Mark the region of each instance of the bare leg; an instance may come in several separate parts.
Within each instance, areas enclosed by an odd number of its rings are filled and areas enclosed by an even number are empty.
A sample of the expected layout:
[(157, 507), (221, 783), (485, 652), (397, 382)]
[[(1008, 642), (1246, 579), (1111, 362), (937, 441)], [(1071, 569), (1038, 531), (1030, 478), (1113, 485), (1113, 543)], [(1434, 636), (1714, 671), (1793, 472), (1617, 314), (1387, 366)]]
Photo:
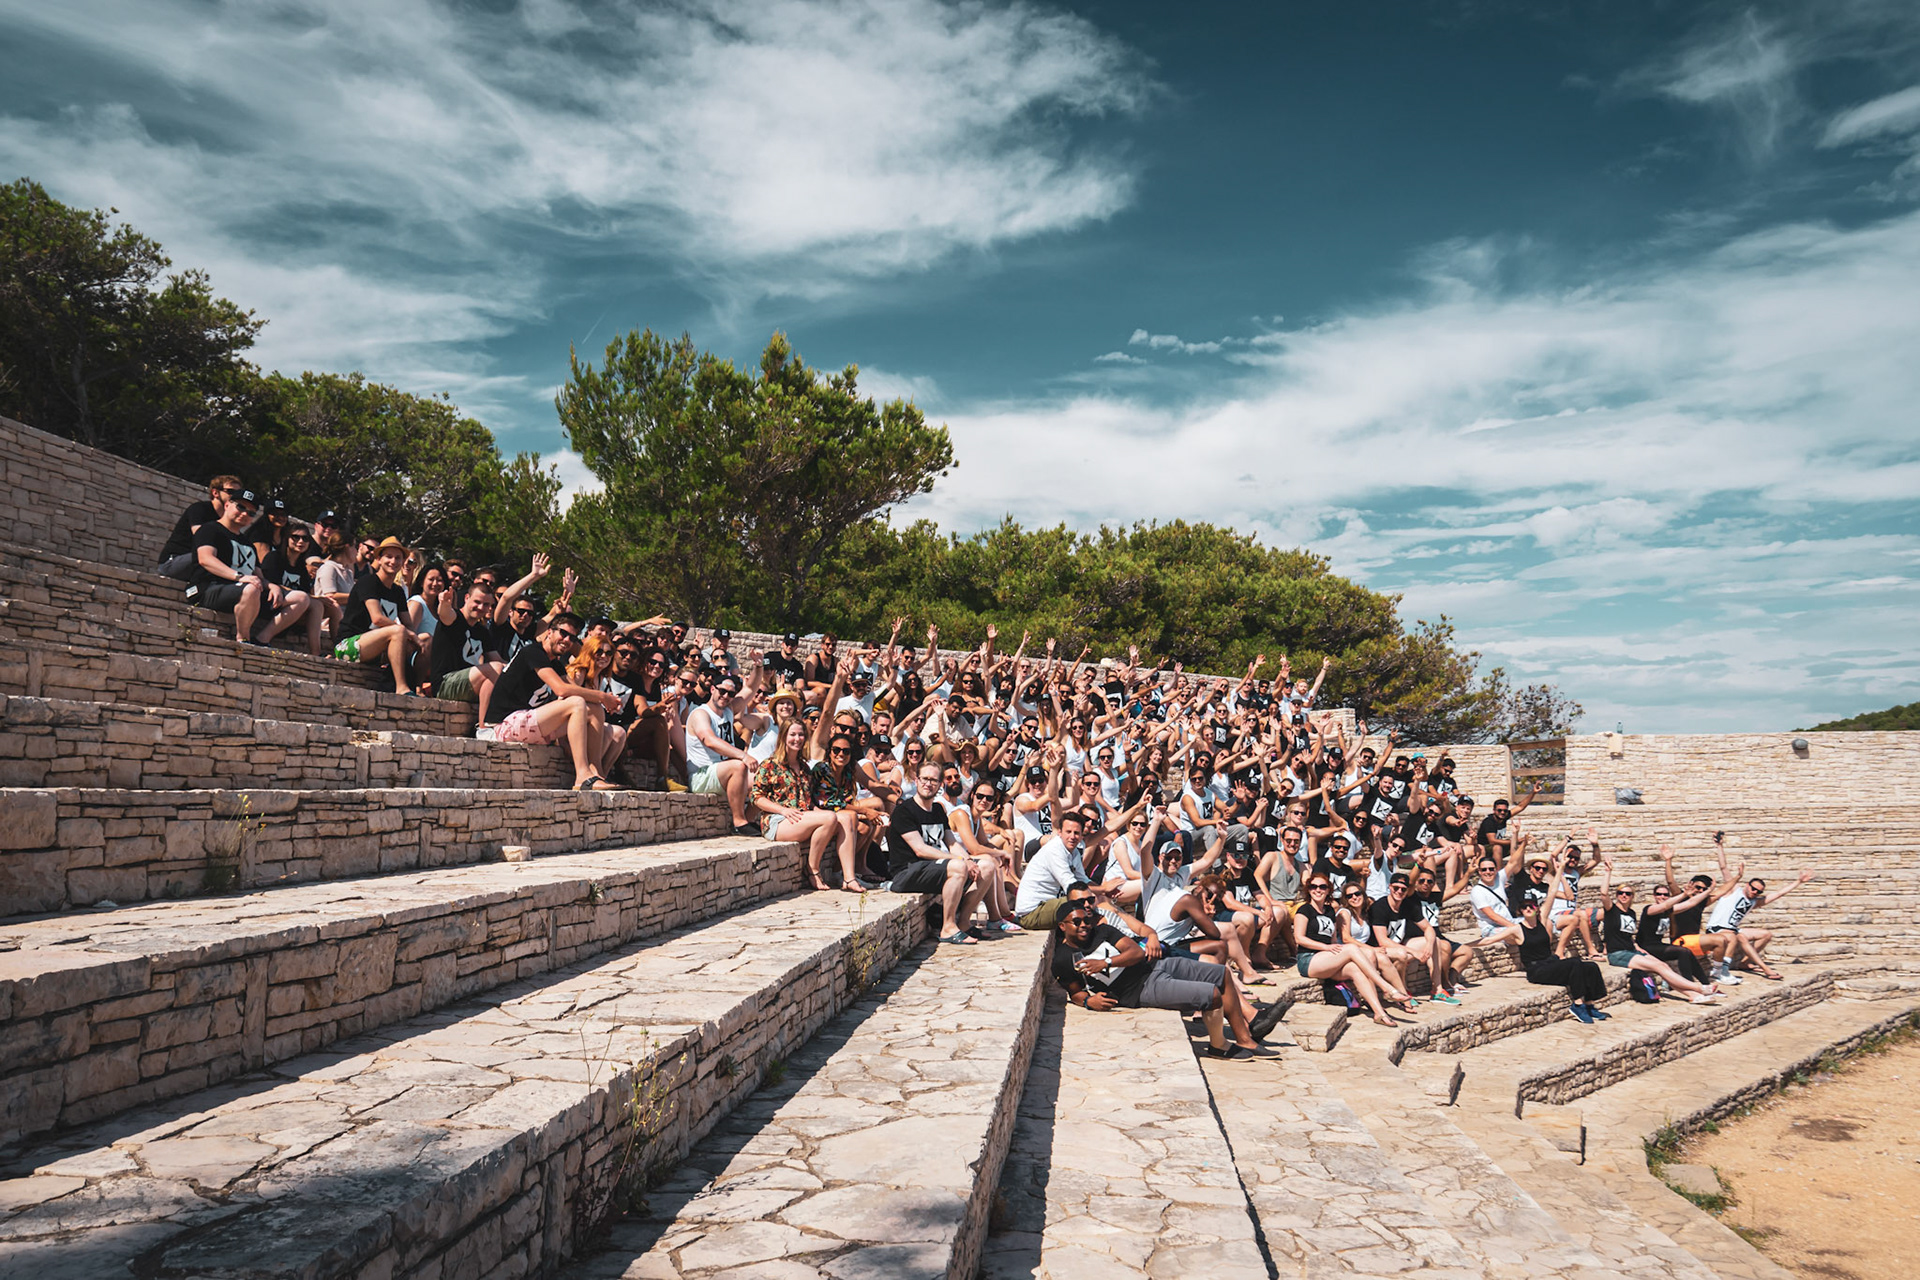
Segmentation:
[(1635, 956), (1628, 966), (1630, 970), (1651, 972), (1674, 989), (1697, 995), (1708, 995), (1713, 993), (1712, 987), (1690, 981), (1664, 962), (1650, 955), (1640, 954)]
[(970, 886), (964, 861), (956, 859), (947, 861), (947, 871), (942, 893), (943, 920), (941, 937), (951, 937), (960, 931), (958, 920)]
[(625, 728), (617, 726), (606, 726), (605, 732), (607, 743), (600, 760), (600, 771), (603, 776), (610, 776), (616, 763), (624, 751), (628, 738), (628, 732)]
[(262, 606), (263, 587), (257, 582), (250, 582), (243, 587), (242, 596), (233, 608), (237, 640), (244, 641), (249, 639)]

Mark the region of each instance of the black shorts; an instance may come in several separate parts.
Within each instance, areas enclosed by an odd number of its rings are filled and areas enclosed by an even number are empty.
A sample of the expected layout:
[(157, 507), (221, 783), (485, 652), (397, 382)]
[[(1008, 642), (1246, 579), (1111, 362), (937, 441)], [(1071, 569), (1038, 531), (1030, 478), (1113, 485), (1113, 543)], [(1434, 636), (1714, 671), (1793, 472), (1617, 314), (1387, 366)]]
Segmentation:
[(245, 592), (242, 584), (222, 582), (205, 587), (200, 591), (196, 602), (199, 606), (225, 613), (232, 613)]
[(892, 877), (889, 886), (891, 891), (899, 893), (914, 893), (937, 892), (943, 888), (947, 875), (948, 859), (919, 859), (914, 865), (903, 869)]

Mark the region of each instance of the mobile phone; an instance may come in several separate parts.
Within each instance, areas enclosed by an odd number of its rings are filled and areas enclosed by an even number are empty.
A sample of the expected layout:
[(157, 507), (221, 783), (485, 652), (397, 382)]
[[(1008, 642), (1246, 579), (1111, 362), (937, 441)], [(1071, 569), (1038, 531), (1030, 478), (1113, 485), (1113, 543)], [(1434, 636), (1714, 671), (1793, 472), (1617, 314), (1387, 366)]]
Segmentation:
[(1717, 845), (1724, 843), (1724, 831), (1715, 831), (1712, 837), (1714, 843)]

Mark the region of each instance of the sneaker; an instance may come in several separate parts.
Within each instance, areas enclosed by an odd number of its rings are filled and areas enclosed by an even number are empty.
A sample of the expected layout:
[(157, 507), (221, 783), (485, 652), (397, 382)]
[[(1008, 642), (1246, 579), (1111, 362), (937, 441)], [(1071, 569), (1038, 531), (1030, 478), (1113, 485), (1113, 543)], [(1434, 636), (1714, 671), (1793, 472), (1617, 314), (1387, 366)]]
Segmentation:
[(688, 786), (673, 779), (668, 779), (666, 784), (668, 793), (685, 793), (689, 791)]
[(1593, 1021), (1603, 1021), (1609, 1019), (1611, 1015), (1595, 1006), (1589, 1006), (1590, 1015)]
[(1690, 1003), (1698, 1005), (1712, 1005), (1717, 1003), (1714, 997), (1710, 994), (1690, 993), (1688, 999)]
[(1716, 973), (1714, 980), (1719, 983), (1727, 985), (1739, 985), (1745, 980), (1739, 975), (1728, 970), (1727, 972)]
[(1593, 1014), (1586, 1005), (1578, 1004), (1571, 1005), (1571, 1011), (1574, 1017), (1585, 1024), (1591, 1025), (1594, 1020)]
[(1456, 1006), (1460, 1006), (1461, 1002), (1456, 996), (1443, 991), (1432, 995), (1428, 998), (1435, 1002)]

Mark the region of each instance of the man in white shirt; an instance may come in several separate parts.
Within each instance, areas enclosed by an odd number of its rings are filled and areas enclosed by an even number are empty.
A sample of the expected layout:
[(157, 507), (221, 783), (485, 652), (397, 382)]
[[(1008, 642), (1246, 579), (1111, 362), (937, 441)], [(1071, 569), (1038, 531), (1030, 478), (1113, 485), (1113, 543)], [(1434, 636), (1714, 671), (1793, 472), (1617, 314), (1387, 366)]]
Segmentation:
[(1059, 816), (1054, 834), (1042, 844), (1026, 862), (1015, 904), (1015, 914), (1022, 928), (1038, 931), (1051, 930), (1067, 901), (1068, 889), (1091, 882), (1085, 866), (1083, 847), (1086, 819), (1078, 810), (1067, 810)]
[(1480, 930), (1481, 939), (1485, 942), (1507, 943), (1518, 946), (1522, 939), (1522, 927), (1508, 915), (1506, 873), (1494, 857), (1482, 857), (1478, 863), (1476, 881), (1470, 890), (1470, 904)]
[(753, 835), (759, 829), (749, 824), (746, 814), (750, 757), (741, 745), (735, 726), (735, 699), (739, 691), (738, 678), (724, 673), (714, 680), (708, 702), (691, 708), (687, 716), (685, 749), (691, 792), (725, 795), (731, 810), (735, 834)]
[[(1741, 967), (1753, 970), (1770, 979), (1779, 980), (1782, 976), (1763, 961), (1762, 954), (1772, 937), (1771, 930), (1743, 928), (1743, 922), (1752, 910), (1771, 904), (1813, 878), (1812, 870), (1803, 870), (1793, 883), (1780, 890), (1769, 893), (1764, 880), (1758, 877), (1750, 878), (1743, 887), (1726, 894), (1715, 903), (1708, 916), (1706, 928), (1708, 934), (1731, 933), (1735, 936), (1735, 954), (1741, 961)], [(1714, 977), (1724, 977), (1728, 962), (1723, 960)]]

